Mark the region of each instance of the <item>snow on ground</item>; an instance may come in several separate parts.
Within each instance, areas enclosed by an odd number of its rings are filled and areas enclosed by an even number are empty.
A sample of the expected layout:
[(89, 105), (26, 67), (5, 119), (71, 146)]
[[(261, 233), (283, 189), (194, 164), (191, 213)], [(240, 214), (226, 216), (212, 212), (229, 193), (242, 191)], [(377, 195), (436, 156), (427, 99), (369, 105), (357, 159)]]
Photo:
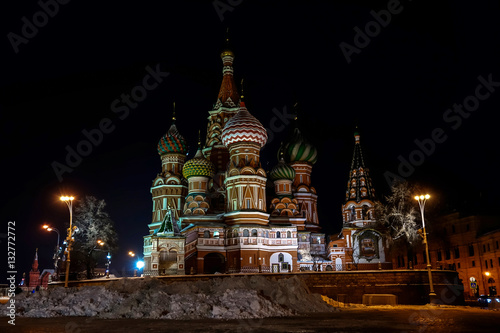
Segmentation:
[(260, 276), (240, 276), (192, 282), (177, 282), (168, 285), (161, 280), (152, 278), (138, 279), (122, 279), (108, 283), (104, 286), (88, 286), (77, 288), (56, 287), (33, 294), (27, 293), (16, 295), (16, 308), (19, 315), (29, 317), (86, 316), (95, 316), (103, 318), (199, 319), (206, 318), (229, 319), (238, 319), (289, 316), (309, 312), (324, 312), (335, 311), (335, 307), (326, 303), (319, 294), (310, 294), (305, 284), (297, 277), (275, 280)]

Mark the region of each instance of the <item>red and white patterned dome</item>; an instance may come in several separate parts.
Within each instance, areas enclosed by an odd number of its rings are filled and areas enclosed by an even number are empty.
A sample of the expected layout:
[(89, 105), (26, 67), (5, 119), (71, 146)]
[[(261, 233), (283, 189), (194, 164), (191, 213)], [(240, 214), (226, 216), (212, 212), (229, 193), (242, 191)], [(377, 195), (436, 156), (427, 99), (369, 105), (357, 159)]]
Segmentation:
[(250, 113), (245, 106), (244, 102), (241, 102), (239, 111), (225, 125), (222, 132), (222, 142), (227, 147), (232, 144), (242, 142), (251, 142), (259, 144), (261, 147), (265, 145), (268, 137), (265, 129), (259, 121), (252, 115)]

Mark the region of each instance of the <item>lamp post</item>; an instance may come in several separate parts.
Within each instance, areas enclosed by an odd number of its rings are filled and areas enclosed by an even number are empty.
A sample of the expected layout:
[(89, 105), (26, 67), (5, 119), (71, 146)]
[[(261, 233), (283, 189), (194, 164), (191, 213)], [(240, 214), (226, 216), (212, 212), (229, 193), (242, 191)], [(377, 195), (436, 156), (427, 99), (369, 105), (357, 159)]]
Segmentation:
[(109, 278), (109, 274), (110, 272), (109, 267), (111, 263), (111, 256), (110, 252), (108, 252), (106, 257), (107, 259), (106, 268), (107, 266), (106, 273), (106, 278)]
[(53, 231), (57, 233), (57, 242), (53, 259), (54, 260), (55, 274), (58, 275), (58, 265), (60, 246), (59, 247), (60, 238), (60, 234), (57, 228), (50, 227), (49, 225), (45, 224), (42, 228), (50, 232), (51, 231)]
[(61, 195), (60, 200), (66, 203), (68, 207), (70, 214), (70, 223), (69, 225), (67, 239), (66, 238), (67, 246), (66, 266), (65, 281), (65, 287), (68, 287), (69, 270), (70, 266), (70, 255), (71, 247), (73, 240), (73, 235), (72, 214), (72, 203), (75, 197), (71, 196), (62, 196)]
[(430, 195), (426, 194), (425, 195), (415, 196), (414, 198), (418, 201), (421, 213), (422, 225), (422, 232), (423, 242), (425, 245), (427, 263), (427, 267), (429, 282), (430, 289), (429, 296), (429, 303), (433, 304), (436, 298), (436, 294), (435, 294), (433, 285), (431, 269), (431, 265), (430, 261), (428, 245), (427, 236), (425, 225), (424, 213), (425, 203), (430, 197)]

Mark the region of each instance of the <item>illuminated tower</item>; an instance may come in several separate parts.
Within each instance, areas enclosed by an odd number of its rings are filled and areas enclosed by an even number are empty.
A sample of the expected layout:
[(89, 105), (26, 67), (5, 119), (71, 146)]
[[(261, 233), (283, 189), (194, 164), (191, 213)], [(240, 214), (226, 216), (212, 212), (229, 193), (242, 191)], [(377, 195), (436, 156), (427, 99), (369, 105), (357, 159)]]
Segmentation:
[(269, 216), (266, 212), (266, 173), (261, 166), (260, 159), (260, 149), (264, 146), (267, 141), (267, 133), (265, 129), (262, 125), (247, 109), (244, 102), (242, 100), (238, 113), (228, 121), (222, 132), (222, 142), (229, 149), (230, 159), (229, 165), (226, 175), (225, 184), (227, 193), (225, 221), (229, 224), (238, 223), (250, 223), (267, 225)]
[(230, 119), (238, 113), (240, 97), (234, 80), (233, 69), (234, 53), (228, 48), (228, 39), (226, 39), (226, 47), (221, 53), (221, 57), (223, 65), (223, 74), (222, 81), (216, 103), (211, 111), (209, 111), (206, 140), (203, 152), (206, 158), (214, 164), (216, 169), (216, 173), (213, 178), (214, 193), (212, 194), (214, 205), (214, 210), (220, 212), (224, 211), (224, 205), (223, 188), (225, 172), (229, 161), (229, 151), (222, 141), (222, 133), (223, 129)]
[(38, 249), (36, 249), (34, 260), (33, 262), (31, 271), (29, 273), (29, 283), (28, 287), (31, 288), (36, 288), (40, 283), (39, 281), (40, 277), (40, 273), (38, 269)]
[(199, 146), (196, 155), (185, 164), (183, 168), (183, 175), (188, 181), (189, 192), (186, 198), (184, 206), (184, 215), (204, 215), (208, 213), (210, 209), (210, 201), (207, 195), (209, 181), (214, 175), (215, 171), (215, 167), (212, 162), (211, 162), (204, 157), (201, 147), (201, 142), (197, 142)]
[(280, 154), (283, 154), (285, 160), (295, 171), (295, 177), (293, 183), (293, 196), (298, 200), (300, 211), (306, 216), (306, 230), (316, 232), (320, 230), (317, 209), (317, 196), (315, 188), (311, 184), (311, 178), (312, 168), (317, 160), (317, 149), (305, 139), (298, 127), (296, 127), (290, 140), (280, 148)]
[(375, 193), (369, 173), (369, 169), (365, 165), (361, 148), (359, 131), (356, 129), (354, 136), (354, 151), (347, 186), (345, 203), (342, 206), (342, 212), (344, 224), (360, 227), (362, 227), (374, 222), (374, 218), (373, 214)]
[(184, 201), (188, 191), (186, 180), (182, 178), (182, 170), (185, 160), (187, 149), (187, 145), (185, 140), (178, 130), (175, 124), (175, 113), (172, 119), (172, 124), (167, 132), (159, 141), (157, 149), (162, 161), (162, 171), (154, 180), (151, 189), (153, 204), (152, 224), (150, 225), (150, 229), (157, 228), (164, 219), (169, 206), (173, 209), (178, 218), (182, 212)]

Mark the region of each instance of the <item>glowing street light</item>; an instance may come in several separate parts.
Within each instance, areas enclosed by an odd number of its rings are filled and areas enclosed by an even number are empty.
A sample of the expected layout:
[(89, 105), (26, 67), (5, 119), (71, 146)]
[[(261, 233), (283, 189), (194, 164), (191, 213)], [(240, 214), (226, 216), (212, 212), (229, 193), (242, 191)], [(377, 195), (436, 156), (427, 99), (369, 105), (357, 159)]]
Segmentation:
[(418, 201), (421, 213), (422, 225), (422, 232), (423, 242), (425, 245), (426, 250), (427, 268), (429, 280), (430, 289), (429, 296), (429, 301), (431, 304), (435, 301), (436, 295), (434, 291), (433, 283), (432, 279), (431, 266), (426, 232), (424, 214), (425, 203), (430, 197), (430, 195), (426, 194), (425, 195), (415, 196), (414, 198)]
[(72, 196), (62, 196), (61, 195), (60, 200), (66, 203), (68, 207), (70, 214), (70, 222), (68, 230), (68, 234), (66, 239), (67, 247), (66, 265), (65, 282), (65, 287), (68, 287), (69, 270), (70, 266), (70, 255), (71, 247), (73, 240), (73, 233), (78, 229), (75, 227), (73, 227), (72, 222), (72, 205), (74, 199), (76, 199)]
[(129, 251), (128, 254), (129, 256), (134, 257), (135, 257), (135, 253), (133, 251)]

